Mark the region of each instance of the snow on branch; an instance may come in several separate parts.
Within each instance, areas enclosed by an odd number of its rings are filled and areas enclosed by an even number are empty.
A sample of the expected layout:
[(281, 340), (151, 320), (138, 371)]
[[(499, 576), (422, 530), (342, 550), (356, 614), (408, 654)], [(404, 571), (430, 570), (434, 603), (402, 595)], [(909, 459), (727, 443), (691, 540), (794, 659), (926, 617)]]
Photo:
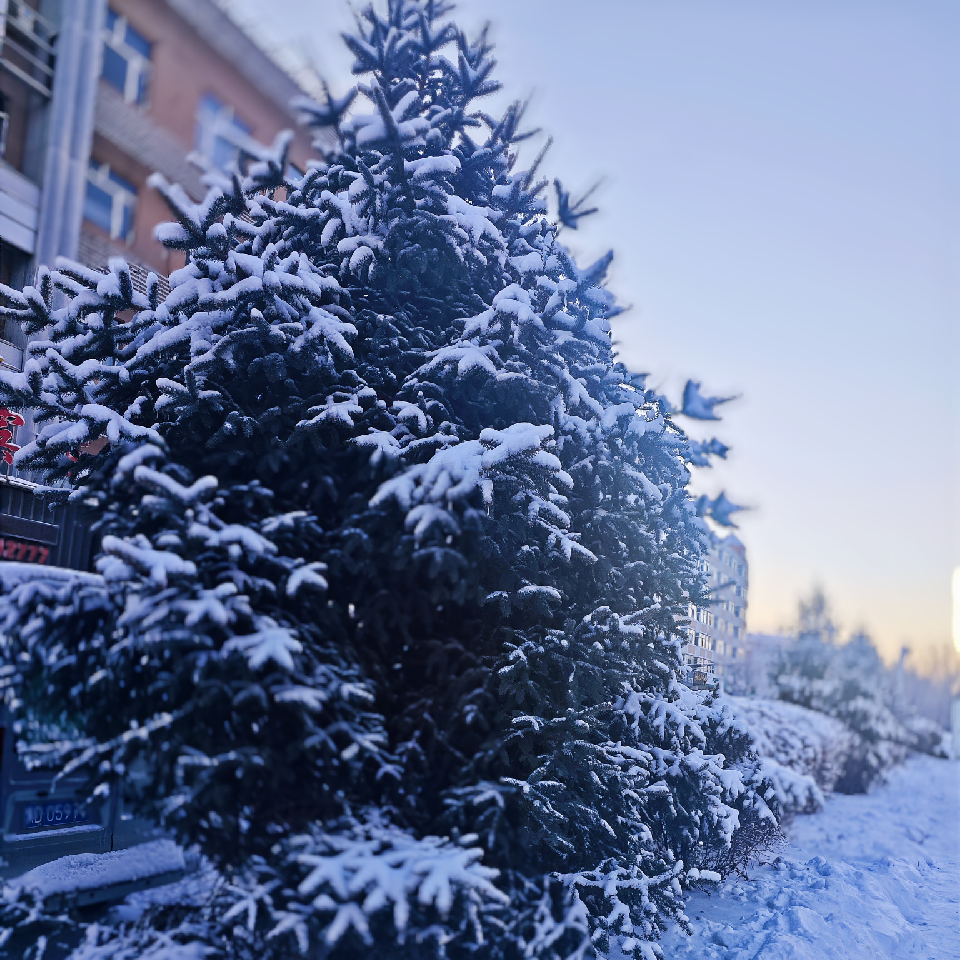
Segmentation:
[(154, 549), (145, 536), (139, 534), (131, 540), (108, 535), (103, 538), (102, 549), (105, 555), (96, 562), (99, 570), (107, 580), (127, 580), (133, 570), (147, 576), (159, 585), (165, 586), (171, 576), (195, 577), (197, 572), (195, 564), (173, 553)]
[(254, 634), (233, 637), (223, 645), (223, 652), (226, 656), (233, 652), (240, 652), (244, 654), (251, 668), (258, 671), (271, 661), (290, 673), (295, 669), (293, 655), (302, 651), (303, 647), (300, 641), (287, 628), (277, 624), (268, 617), (262, 617), (261, 622), (261, 629)]
[[(572, 481), (563, 470), (560, 460), (545, 448), (553, 438), (553, 428), (549, 426), (518, 423), (502, 430), (487, 428), (481, 431), (479, 439), (450, 445), (434, 454), (426, 463), (413, 465), (381, 486), (371, 502), (374, 507), (393, 499), (406, 512), (426, 503), (444, 503), (448, 505), (464, 500), (480, 489), (485, 503), (492, 504), (495, 479), (508, 469), (534, 468), (565, 486), (572, 486)], [(411, 513), (407, 523), (414, 525), (420, 521)]]
[(329, 946), (336, 944), (352, 928), (366, 943), (372, 943), (369, 920), (380, 911), (389, 910), (396, 930), (401, 937), (409, 926), (412, 910), (432, 908), (442, 917), (448, 917), (458, 897), (465, 896), (475, 905), (485, 902), (506, 905), (510, 899), (493, 884), (500, 871), (482, 864), (483, 849), (471, 845), (477, 837), (464, 836), (459, 844), (433, 835), (417, 838), (397, 828), (374, 821), (357, 828), (353, 836), (327, 832), (318, 826), (314, 831), (290, 838), (291, 860), (307, 873), (297, 888), (300, 909), (282, 912), (270, 937), (278, 936), (287, 930), (298, 930), (305, 939), (307, 916), (331, 917), (322, 924), (323, 938)]

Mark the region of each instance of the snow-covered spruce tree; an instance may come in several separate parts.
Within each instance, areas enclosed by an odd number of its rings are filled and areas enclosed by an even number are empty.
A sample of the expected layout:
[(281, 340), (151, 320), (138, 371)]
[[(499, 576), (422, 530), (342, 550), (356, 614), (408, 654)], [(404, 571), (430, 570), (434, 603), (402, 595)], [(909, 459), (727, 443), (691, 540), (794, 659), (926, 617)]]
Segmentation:
[(282, 139), (246, 171), (215, 185), (201, 205), (159, 180), (177, 219), (160, 238), (188, 255), (162, 300), (156, 280), (140, 295), (121, 261), (102, 274), (64, 263), (22, 293), (4, 289), (5, 312), (34, 336), (22, 375), (0, 371), (0, 398), (35, 413), (40, 434), (17, 461), (59, 479), (98, 514), (100, 579), (60, 588), (36, 581), (13, 589), (2, 605), (8, 692), (30, 757), (87, 772), (94, 797), (122, 788), (136, 805), (204, 853), (223, 879), (204, 906), (156, 909), (136, 930), (96, 929), (102, 957), (136, 955), (161, 926), (175, 942), (201, 941), (234, 956), (401, 957), (568, 958), (620, 948), (653, 958), (663, 925), (682, 916), (683, 888), (739, 861), (776, 823), (747, 737), (711, 698), (683, 686), (680, 654), (687, 604), (705, 599), (698, 563), (706, 534), (686, 491), (689, 463), (704, 457), (669, 419), (669, 405), (613, 359), (609, 320), (617, 311), (602, 283), (609, 257), (582, 270), (559, 242), (533, 171), (516, 168), (522, 109), (512, 105), (499, 120), (483, 114), (476, 101), (497, 89), (488, 40), (468, 41), (436, 0), (392, 0), (386, 13), (367, 9), (349, 43), (367, 104), (345, 117), (352, 98), (303, 106), (314, 124), (335, 127), (340, 149), (291, 180)]

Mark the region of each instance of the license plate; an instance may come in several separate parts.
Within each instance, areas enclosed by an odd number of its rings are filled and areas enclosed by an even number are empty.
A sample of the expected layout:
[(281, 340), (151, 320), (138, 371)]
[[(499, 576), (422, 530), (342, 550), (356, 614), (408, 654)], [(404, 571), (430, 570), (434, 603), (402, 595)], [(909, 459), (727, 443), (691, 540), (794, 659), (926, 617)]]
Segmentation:
[(22, 807), (21, 832), (33, 831), (43, 829), (53, 829), (89, 823), (90, 819), (90, 813), (87, 807), (68, 801), (58, 801), (40, 802), (27, 804)]

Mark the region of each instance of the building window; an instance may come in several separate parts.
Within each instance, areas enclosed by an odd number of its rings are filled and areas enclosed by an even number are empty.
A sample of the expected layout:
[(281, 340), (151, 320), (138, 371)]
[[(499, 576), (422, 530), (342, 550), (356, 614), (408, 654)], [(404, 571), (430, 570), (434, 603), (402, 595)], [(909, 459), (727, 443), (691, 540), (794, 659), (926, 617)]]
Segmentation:
[(132, 234), (137, 192), (135, 186), (111, 170), (109, 165), (91, 160), (88, 169), (85, 198), (83, 212), (84, 218), (97, 225), (114, 239), (129, 240)]
[(103, 56), (101, 77), (123, 94), (127, 103), (145, 103), (150, 70), (151, 43), (130, 26), (125, 18), (108, 9), (104, 33)]
[(234, 109), (211, 94), (204, 94), (198, 105), (195, 134), (195, 150), (213, 165), (223, 170), (228, 170), (237, 166), (243, 149), (251, 134), (251, 128), (235, 116)]

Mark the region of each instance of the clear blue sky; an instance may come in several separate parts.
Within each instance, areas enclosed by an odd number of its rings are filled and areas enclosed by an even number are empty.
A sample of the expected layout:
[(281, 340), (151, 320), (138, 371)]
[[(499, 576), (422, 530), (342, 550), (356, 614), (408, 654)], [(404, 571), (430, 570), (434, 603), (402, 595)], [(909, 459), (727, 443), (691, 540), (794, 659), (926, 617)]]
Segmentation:
[[(688, 375), (702, 380), (707, 390), (742, 394), (717, 429), (734, 448), (728, 464), (697, 479), (700, 487), (757, 507), (740, 522), (751, 565), (749, 629), (773, 630), (792, 621), (798, 596), (820, 583), (845, 627), (866, 626), (890, 654), (906, 643), (919, 647), (950, 640), (950, 572), (960, 561), (958, 514), (960, 258), (960, 150), (958, 144), (960, 5), (952, 0), (590, 0), (463, 0), (458, 10), (464, 24), (493, 23), (502, 79), (511, 98), (532, 95), (530, 120), (556, 139), (545, 171), (580, 189), (602, 176), (601, 213), (566, 240), (586, 257), (614, 248), (613, 288), (632, 309), (615, 326), (624, 360), (676, 395)], [(236, 16), (278, 45), (309, 51), (339, 90), (346, 86), (350, 62), (334, 36), (351, 21), (342, 0), (231, 0)]]

